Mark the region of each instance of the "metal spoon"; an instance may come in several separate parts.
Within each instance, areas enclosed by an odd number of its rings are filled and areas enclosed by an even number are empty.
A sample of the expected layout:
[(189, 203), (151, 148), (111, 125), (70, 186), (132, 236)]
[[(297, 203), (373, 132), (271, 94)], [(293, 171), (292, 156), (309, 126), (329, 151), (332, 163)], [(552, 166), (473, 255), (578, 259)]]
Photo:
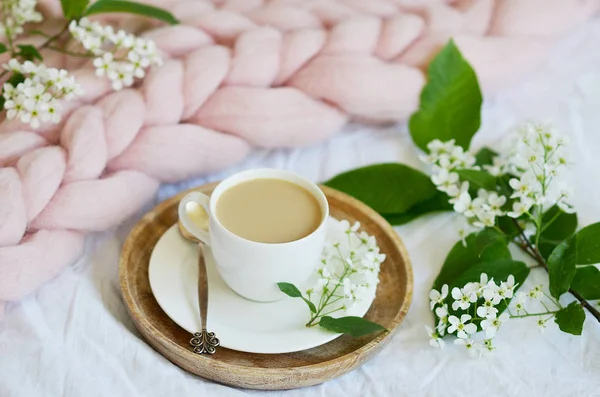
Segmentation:
[(207, 331), (208, 292), (208, 280), (206, 268), (204, 244), (200, 241), (185, 228), (179, 220), (178, 227), (182, 236), (188, 240), (198, 244), (199, 250), (199, 263), (198, 294), (200, 313), (202, 328), (201, 332), (194, 333), (194, 337), (190, 340), (190, 344), (193, 348), (193, 351), (198, 354), (214, 354), (220, 342), (215, 333)]

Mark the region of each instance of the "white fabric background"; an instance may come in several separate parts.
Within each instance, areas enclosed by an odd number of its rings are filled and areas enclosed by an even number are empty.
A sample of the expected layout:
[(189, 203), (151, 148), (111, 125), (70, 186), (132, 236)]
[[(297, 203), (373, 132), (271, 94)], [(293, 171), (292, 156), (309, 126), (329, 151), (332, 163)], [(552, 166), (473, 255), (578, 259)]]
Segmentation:
[[(45, 287), (21, 302), (9, 305), (4, 321), (0, 325), (0, 397), (43, 396), (87, 397), (100, 396), (239, 396), (243, 395), (298, 396), (468, 396), (600, 396), (600, 324), (588, 317), (581, 338), (563, 334), (552, 324), (541, 334), (535, 323), (536, 319), (512, 320), (501, 330), (495, 340), (498, 347), (495, 353), (478, 360), (469, 359), (463, 350), (452, 345), (441, 351), (429, 347), (423, 325), (433, 323), (428, 308), (428, 290), (450, 248), (457, 239), (454, 214), (427, 216), (397, 230), (403, 239), (411, 256), (415, 275), (415, 293), (410, 311), (388, 346), (368, 363), (349, 374), (319, 386), (293, 391), (267, 393), (234, 389), (197, 378), (176, 367), (144, 343), (128, 316), (120, 297), (117, 269), (120, 248), (135, 219), (115, 231), (88, 238), (87, 254)], [(528, 119), (552, 118), (560, 129), (571, 136), (574, 163), (570, 179), (576, 194), (575, 202), (582, 226), (600, 220), (600, 19), (596, 19), (563, 41), (542, 69), (526, 83), (497, 95), (486, 97), (482, 129), (475, 139), (475, 147), (499, 144), (503, 133), (520, 121)], [(258, 166), (279, 167), (296, 171), (316, 181), (324, 180), (340, 172), (363, 165), (386, 161), (400, 161), (419, 167), (415, 152), (404, 125), (380, 130), (354, 125), (332, 140), (311, 148), (256, 152), (242, 164), (225, 172), (176, 186), (163, 186), (157, 202), (186, 187), (222, 178), (239, 170)], [(539, 281), (548, 282), (541, 270), (533, 276)]]

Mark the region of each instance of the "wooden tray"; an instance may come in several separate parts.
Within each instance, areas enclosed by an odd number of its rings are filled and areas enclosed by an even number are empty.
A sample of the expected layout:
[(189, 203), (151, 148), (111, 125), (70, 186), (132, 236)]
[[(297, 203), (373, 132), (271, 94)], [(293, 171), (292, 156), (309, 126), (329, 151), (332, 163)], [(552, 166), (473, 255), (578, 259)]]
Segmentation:
[[(125, 242), (120, 261), (120, 280), (123, 297), (129, 313), (139, 331), (154, 348), (172, 362), (189, 372), (223, 384), (252, 389), (275, 390), (296, 388), (318, 384), (347, 373), (368, 360), (390, 340), (392, 334), (403, 319), (411, 303), (413, 286), (412, 268), (405, 247), (397, 234), (385, 220), (369, 207), (349, 196), (336, 190), (322, 186), (330, 205), (330, 213), (334, 218), (361, 222), (361, 229), (376, 237), (378, 246), (388, 256), (382, 266), (376, 298), (365, 317), (386, 327), (390, 331), (358, 338), (342, 336), (324, 345), (301, 352), (271, 355), (247, 353), (221, 348), (212, 356), (200, 356), (191, 352), (189, 346), (190, 334), (174, 323), (160, 308), (151, 291), (148, 278), (149, 259), (153, 248), (159, 239), (177, 220), (177, 208), (179, 200), (188, 192), (184, 192), (160, 204), (142, 218), (135, 227)], [(194, 189), (208, 194), (215, 188), (216, 182)]]

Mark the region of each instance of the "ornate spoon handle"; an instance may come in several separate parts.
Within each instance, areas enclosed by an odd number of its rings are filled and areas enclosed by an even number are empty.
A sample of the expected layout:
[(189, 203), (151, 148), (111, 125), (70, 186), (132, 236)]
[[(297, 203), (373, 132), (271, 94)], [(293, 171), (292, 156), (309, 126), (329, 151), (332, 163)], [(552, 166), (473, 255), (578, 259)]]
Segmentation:
[(207, 329), (208, 293), (208, 279), (205, 260), (204, 246), (202, 242), (198, 243), (199, 249), (199, 264), (198, 293), (200, 314), (202, 325), (202, 332), (196, 332), (190, 342), (194, 352), (198, 354), (214, 354), (217, 348), (220, 344), (219, 340), (213, 332), (208, 332)]

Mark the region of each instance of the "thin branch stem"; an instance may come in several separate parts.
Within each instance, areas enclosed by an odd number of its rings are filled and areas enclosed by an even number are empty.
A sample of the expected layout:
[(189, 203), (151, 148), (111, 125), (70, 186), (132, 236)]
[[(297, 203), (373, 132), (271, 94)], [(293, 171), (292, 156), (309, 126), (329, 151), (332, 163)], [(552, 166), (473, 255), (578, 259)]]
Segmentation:
[[(338, 282), (324, 300), (323, 299), (324, 293), (321, 297), (318, 311), (312, 315), (309, 321), (306, 325), (308, 327), (315, 325), (314, 321), (320, 317), (321, 313), (326, 306), (328, 306), (330, 300), (340, 285)], [(347, 266), (339, 280), (343, 280), (347, 275), (350, 268)]]
[(319, 317), (319, 318), (333, 313), (338, 311), (343, 310), (346, 308), (342, 306), (338, 308), (322, 314)]
[(555, 310), (557, 311), (550, 311), (539, 313), (529, 313), (521, 315), (510, 315), (510, 318), (523, 318), (535, 316), (554, 315), (560, 310)]
[(43, 43), (38, 47), (38, 51), (43, 49), (47, 47), (53, 42), (57, 40), (68, 30), (69, 24), (68, 22), (59, 32), (52, 36), (51, 36)]
[(47, 48), (54, 51), (72, 56), (76, 57), (87, 58), (93, 58), (94, 56), (93, 54), (89, 53), (81, 53), (69, 51), (58, 47), (52, 46), (48, 46)]
[(557, 308), (562, 309), (563, 307), (559, 302), (549, 295), (542, 291), (542, 292), (546, 298), (548, 298)]
[[(517, 221), (513, 220), (515, 224), (518, 229), (521, 236), (526, 242), (527, 248), (519, 244), (517, 245), (530, 256), (542, 267), (548, 272), (548, 267), (545, 260), (542, 256), (537, 247), (533, 247), (530, 242), (526, 238), (521, 227), (519, 226)], [(572, 289), (569, 289), (568, 293), (570, 293), (580, 302), (582, 306), (588, 310), (593, 317), (600, 323), (600, 311), (591, 304), (576, 291)], [(558, 307), (562, 307), (558, 302), (554, 302)]]

